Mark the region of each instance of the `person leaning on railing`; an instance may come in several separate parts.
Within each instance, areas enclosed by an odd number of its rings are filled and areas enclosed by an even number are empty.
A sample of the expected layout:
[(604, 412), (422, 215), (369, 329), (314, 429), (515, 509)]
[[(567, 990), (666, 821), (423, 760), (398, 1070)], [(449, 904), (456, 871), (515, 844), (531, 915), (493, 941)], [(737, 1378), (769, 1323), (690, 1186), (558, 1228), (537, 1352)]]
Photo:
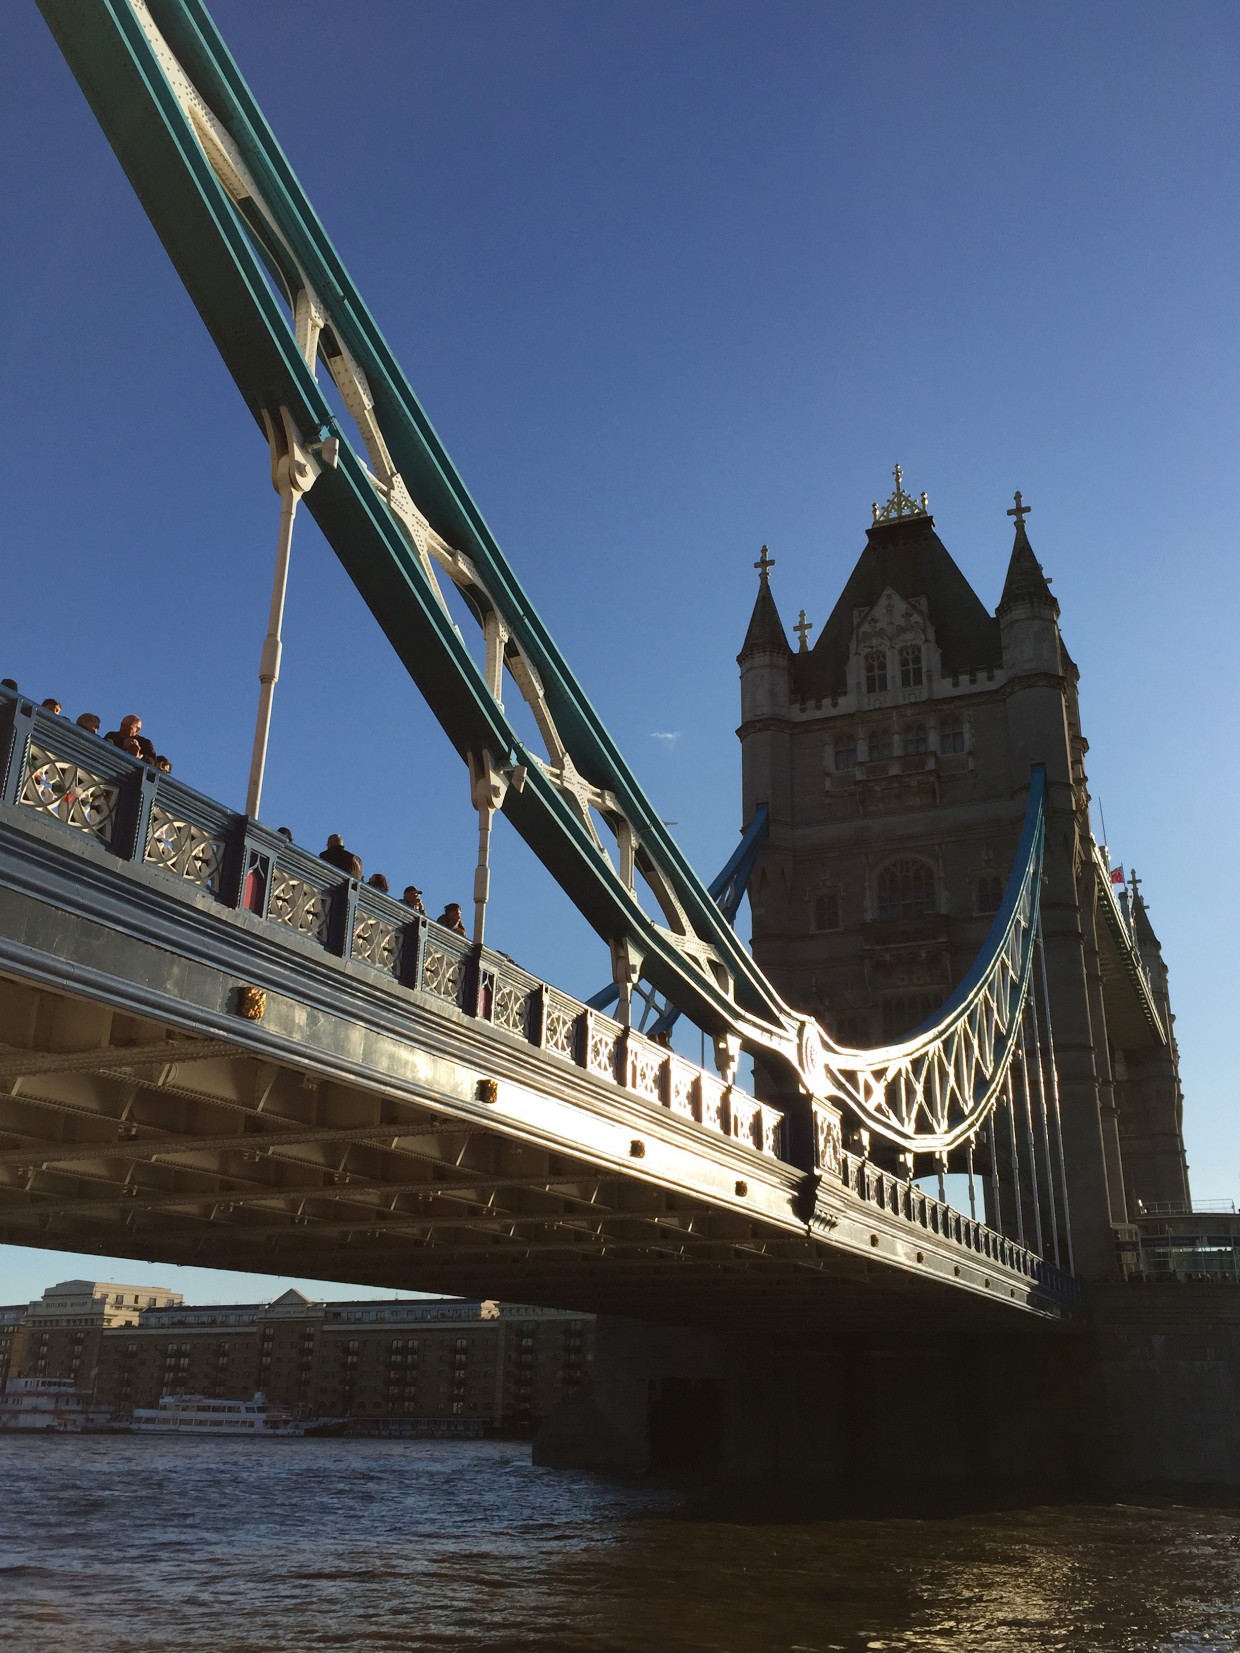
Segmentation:
[(104, 738), (109, 742), (130, 755), (137, 757), (148, 763), (154, 763), (156, 756), (155, 748), (148, 738), (142, 735), (142, 718), (135, 714), (130, 714), (122, 719), (118, 730), (109, 732)]

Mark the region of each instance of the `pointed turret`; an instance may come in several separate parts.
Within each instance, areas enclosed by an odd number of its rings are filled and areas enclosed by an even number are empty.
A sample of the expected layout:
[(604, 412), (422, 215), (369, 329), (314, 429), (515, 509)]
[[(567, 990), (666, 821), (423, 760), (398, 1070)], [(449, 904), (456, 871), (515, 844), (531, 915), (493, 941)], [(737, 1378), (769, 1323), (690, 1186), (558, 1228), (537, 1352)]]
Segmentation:
[(1058, 625), (1059, 606), (1029, 542), (1024, 519), (1031, 509), (1023, 503), (1021, 493), (1017, 490), (1014, 507), (1006, 513), (1016, 518), (1015, 538), (1002, 594), (996, 612), (1001, 630), (1004, 668), (1010, 673), (1059, 675), (1065, 670)]
[(759, 588), (747, 630), (737, 662), (742, 664), (754, 655), (763, 652), (791, 652), (770, 586), (769, 569), (775, 564), (764, 544), (759, 560), (754, 565), (760, 572)]
[(1009, 610), (1022, 605), (1049, 610), (1058, 620), (1060, 609), (1041, 566), (1034, 553), (1028, 539), (1024, 519), (1030, 508), (1022, 504), (1022, 495), (1018, 490), (1015, 495), (1015, 506), (1007, 512), (1016, 518), (1015, 540), (997, 613), (1001, 621)]
[(744, 795), (745, 821), (749, 821), (759, 804), (768, 804), (773, 820), (788, 820), (790, 764), (788, 746), (793, 656), (770, 586), (770, 569), (775, 564), (765, 544), (754, 567), (759, 571), (759, 589), (740, 654), (741, 718), (740, 736), (744, 752)]

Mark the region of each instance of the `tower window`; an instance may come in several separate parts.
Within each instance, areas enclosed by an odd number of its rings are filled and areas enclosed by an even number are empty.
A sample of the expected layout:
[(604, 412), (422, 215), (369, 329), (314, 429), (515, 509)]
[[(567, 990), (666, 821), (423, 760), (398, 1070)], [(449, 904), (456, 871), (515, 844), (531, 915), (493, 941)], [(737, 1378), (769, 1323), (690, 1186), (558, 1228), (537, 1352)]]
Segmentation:
[(893, 738), (890, 730), (872, 732), (868, 739), (868, 757), (871, 762), (891, 758), (893, 754)]
[(816, 897), (814, 904), (814, 929), (820, 931), (837, 930), (841, 928), (840, 902), (838, 893), (833, 891), (820, 894)]
[(982, 914), (992, 914), (998, 911), (1003, 898), (1003, 879), (997, 875), (982, 875), (977, 882), (977, 913)]
[(963, 723), (959, 720), (953, 720), (941, 726), (940, 735), (940, 752), (947, 754), (965, 752), (965, 732)]
[(895, 1042), (928, 1019), (938, 1007), (938, 1002), (933, 995), (923, 993), (902, 995), (886, 999), (882, 1004), (884, 1040), (888, 1042)]
[(928, 731), (926, 725), (922, 723), (916, 723), (906, 727), (903, 733), (903, 755), (922, 755), (928, 751)]
[(902, 644), (899, 649), (899, 661), (900, 683), (902, 689), (923, 686), (923, 653), (921, 644)]
[(863, 661), (865, 676), (866, 693), (870, 695), (885, 692), (888, 687), (888, 672), (887, 653), (885, 649), (869, 649), (864, 652)]
[(836, 771), (843, 771), (855, 769), (858, 759), (858, 750), (856, 736), (839, 736), (834, 743), (834, 767)]
[(876, 886), (877, 914), (880, 921), (905, 920), (922, 916), (936, 911), (936, 888), (934, 871), (927, 862), (906, 857), (888, 865), (879, 873)]

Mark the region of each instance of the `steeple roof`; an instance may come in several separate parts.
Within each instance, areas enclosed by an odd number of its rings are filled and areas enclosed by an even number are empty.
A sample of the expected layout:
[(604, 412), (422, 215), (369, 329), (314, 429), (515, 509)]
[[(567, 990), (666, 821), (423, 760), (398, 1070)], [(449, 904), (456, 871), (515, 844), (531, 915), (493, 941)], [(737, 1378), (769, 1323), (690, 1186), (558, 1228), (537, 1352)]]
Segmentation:
[(1018, 516), (1013, 548), (997, 612), (1000, 617), (1016, 604), (1029, 603), (1047, 608), (1058, 618), (1060, 610), (1039, 562), (1033, 552), (1027, 536), (1023, 516)]
[(754, 653), (771, 650), (791, 652), (784, 629), (770, 588), (769, 571), (774, 561), (763, 545), (761, 559), (755, 565), (760, 571), (759, 588), (737, 664), (743, 662)]
[(999, 623), (982, 604), (934, 531), (934, 519), (925, 511), (889, 520), (878, 520), (868, 529), (866, 545), (812, 651), (794, 656), (795, 690), (803, 698), (845, 694), (847, 686), (847, 669), (857, 611), (869, 611), (888, 587), (907, 599), (924, 598), (945, 673), (966, 672), (1002, 664)]

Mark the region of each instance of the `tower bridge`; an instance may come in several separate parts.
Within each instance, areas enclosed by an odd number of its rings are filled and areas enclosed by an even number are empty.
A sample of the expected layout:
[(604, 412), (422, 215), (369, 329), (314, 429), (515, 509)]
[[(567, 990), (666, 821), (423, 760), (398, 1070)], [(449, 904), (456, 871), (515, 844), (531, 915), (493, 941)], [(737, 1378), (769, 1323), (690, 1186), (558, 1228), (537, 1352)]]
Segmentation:
[[(0, 690), (0, 1241), (542, 1302), (607, 1315), (593, 1406), (546, 1449), (566, 1461), (641, 1464), (649, 1381), (692, 1398), (727, 1377), (736, 1445), (757, 1397), (786, 1423), (782, 1460), (841, 1463), (841, 1428), (871, 1445), (912, 1391), (928, 1416), (922, 1451), (939, 1462), (1071, 1461), (1098, 1394), (1087, 1356), (1090, 1294), (1115, 1282), (1140, 1207), (1188, 1198), (1165, 966), (1136, 889), (1119, 900), (1091, 831), (1076, 676), (1017, 493), (1008, 574), (993, 614), (963, 578), (898, 468), (853, 574), (821, 627), (802, 611), (789, 647), (764, 546), (741, 665), (744, 854), (709, 886), (689, 867), (539, 619), (337, 256), (200, 0), (38, 0), (44, 14), (265, 438), (282, 520), (247, 807), (233, 811), (11, 692)], [(291, 536), (304, 501), (462, 759), (478, 836), (472, 936), (461, 938), (331, 868), (264, 825), (260, 803)], [(582, 1003), (486, 945), (491, 833), (502, 814), (606, 944), (613, 990)], [(715, 1072), (683, 1059), (666, 1038), (678, 1014), (711, 1039)], [(752, 955), (730, 924), (750, 872)], [(636, 996), (660, 1006), (650, 1037), (633, 1024)], [(538, 740), (526, 741), (504, 703), (519, 695)], [(450, 617), (453, 589), (477, 623), (472, 641)], [(737, 1083), (742, 1051), (754, 1058), (754, 1095)]]

